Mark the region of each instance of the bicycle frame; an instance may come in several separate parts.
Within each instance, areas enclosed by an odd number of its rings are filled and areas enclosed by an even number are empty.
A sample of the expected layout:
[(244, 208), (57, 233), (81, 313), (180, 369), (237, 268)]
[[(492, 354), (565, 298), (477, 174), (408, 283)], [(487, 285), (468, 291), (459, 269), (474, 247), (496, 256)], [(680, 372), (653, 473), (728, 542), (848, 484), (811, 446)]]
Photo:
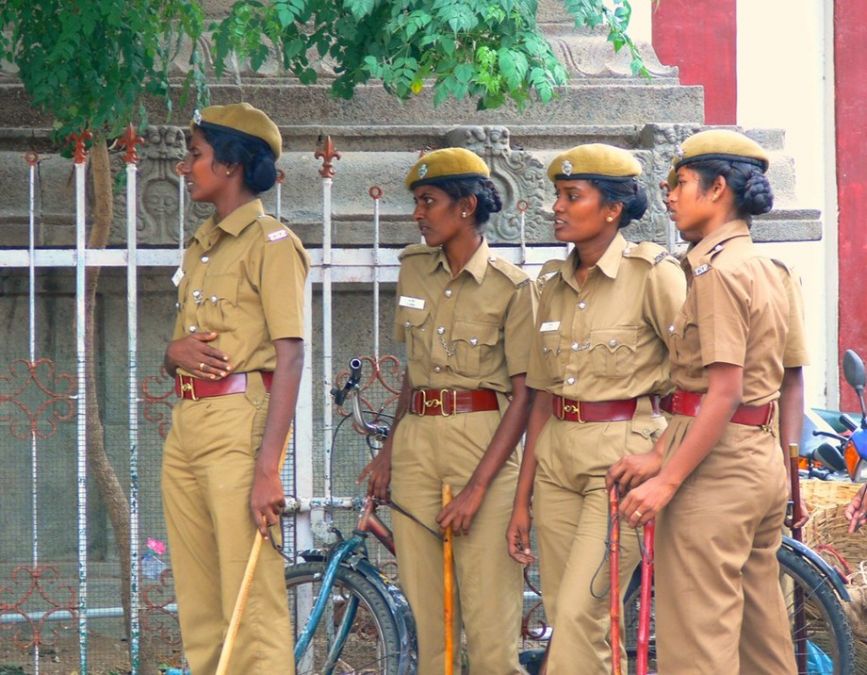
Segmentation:
[[(366, 536), (371, 533), (394, 555), (393, 535), (390, 530), (376, 515), (375, 511), (378, 504), (375, 499), (368, 497), (363, 500), (363, 507), (352, 536), (348, 539), (339, 541), (326, 552), (319, 550), (302, 552), (299, 554), (305, 561), (324, 560), (328, 562), (321, 584), (321, 588), (304, 628), (297, 638), (294, 653), (296, 662), (300, 661), (306, 652), (331, 599), (331, 591), (339, 568), (353, 556), (357, 556), (352, 565), (357, 569), (364, 567), (371, 579), (379, 580), (378, 588), (394, 612), (401, 611), (390, 588), (382, 580), (381, 572), (367, 560)], [(324, 674), (330, 673), (341, 653), (356, 615), (359, 600), (356, 596), (352, 596), (336, 633), (323, 669)], [(360, 548), (360, 555), (356, 555)]]

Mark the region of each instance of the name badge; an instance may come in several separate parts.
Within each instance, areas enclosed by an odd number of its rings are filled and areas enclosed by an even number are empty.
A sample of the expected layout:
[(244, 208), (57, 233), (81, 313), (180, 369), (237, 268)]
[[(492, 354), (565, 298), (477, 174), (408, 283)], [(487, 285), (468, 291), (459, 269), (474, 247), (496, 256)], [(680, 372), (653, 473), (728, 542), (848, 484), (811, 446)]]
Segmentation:
[(399, 301), (399, 306), (404, 307), (416, 309), (423, 309), (425, 305), (425, 300), (421, 298), (416, 298), (408, 296), (400, 296)]
[(288, 237), (288, 231), (284, 230), (277, 230), (267, 235), (268, 240), (272, 242), (274, 241), (278, 241), (284, 238)]
[(171, 278), (173, 285), (178, 287), (185, 274), (181, 267), (179, 266)]
[(559, 330), (560, 325), (561, 321), (550, 321), (546, 322), (543, 322), (540, 327), (540, 332), (550, 332)]

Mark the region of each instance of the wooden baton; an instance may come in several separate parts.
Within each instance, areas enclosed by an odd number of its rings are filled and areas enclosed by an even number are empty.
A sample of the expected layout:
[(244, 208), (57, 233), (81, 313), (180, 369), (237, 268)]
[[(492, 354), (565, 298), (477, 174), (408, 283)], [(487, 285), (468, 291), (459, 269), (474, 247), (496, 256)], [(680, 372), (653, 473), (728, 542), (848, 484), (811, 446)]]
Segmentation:
[[(450, 524), (443, 533), (443, 593), (444, 647), (445, 651), (444, 670), (444, 675), (454, 675), (454, 633), (452, 628), (454, 615), (454, 581), (453, 532)], [(442, 484), (442, 504), (446, 507), (452, 500), (452, 491), (450, 485)]]
[[(257, 529), (237, 597), (221, 652), (217, 668), (216, 675), (224, 675), (228, 673), (229, 664), (239, 630), (241, 619), (245, 610), (258, 561), (265, 538), (259, 533)], [(292, 425), (285, 438), (278, 466), (281, 472), (286, 456), (287, 448), (292, 436)]]

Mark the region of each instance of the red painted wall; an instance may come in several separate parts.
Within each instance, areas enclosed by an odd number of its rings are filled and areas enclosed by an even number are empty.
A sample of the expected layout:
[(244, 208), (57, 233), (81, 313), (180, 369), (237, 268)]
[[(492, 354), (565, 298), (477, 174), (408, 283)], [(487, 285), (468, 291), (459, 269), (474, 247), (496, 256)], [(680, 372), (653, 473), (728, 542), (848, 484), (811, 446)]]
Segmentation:
[[(862, 294), (867, 285), (867, 1), (836, 0), (834, 14), (835, 110), (838, 214), (839, 300), (839, 343), (841, 359), (845, 349), (854, 348), (867, 360), (867, 302)], [(840, 390), (843, 409), (858, 410), (856, 398), (841, 376)], [(825, 222), (834, 222), (831, 213)]]
[(680, 82), (687, 85), (703, 85), (705, 96), (705, 124), (735, 124), (737, 119), (737, 0), (717, 0), (699, 3), (694, 0), (663, 0), (653, 12), (652, 29), (654, 50), (663, 64), (680, 67)]

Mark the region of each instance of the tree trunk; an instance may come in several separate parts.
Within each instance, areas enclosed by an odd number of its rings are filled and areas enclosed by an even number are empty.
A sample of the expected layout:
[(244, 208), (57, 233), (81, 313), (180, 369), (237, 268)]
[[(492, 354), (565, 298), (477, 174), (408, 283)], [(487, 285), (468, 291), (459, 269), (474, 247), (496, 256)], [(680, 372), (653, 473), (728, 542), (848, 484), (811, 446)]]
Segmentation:
[[(129, 637), (131, 624), (130, 585), (130, 509), (126, 494), (106, 452), (104, 429), (101, 417), (97, 383), (97, 335), (96, 324), (97, 296), (100, 268), (94, 267), (87, 270), (85, 303), (87, 416), (87, 462), (90, 475), (95, 481), (114, 532), (121, 573), (121, 601), (124, 613), (125, 632)], [(103, 248), (107, 246), (113, 218), (113, 181), (106, 138), (99, 137), (94, 142), (91, 154), (91, 166), (93, 186), (93, 219), (88, 242), (88, 248)], [(156, 673), (157, 661), (151, 640), (142, 634), (139, 655), (139, 673)]]

